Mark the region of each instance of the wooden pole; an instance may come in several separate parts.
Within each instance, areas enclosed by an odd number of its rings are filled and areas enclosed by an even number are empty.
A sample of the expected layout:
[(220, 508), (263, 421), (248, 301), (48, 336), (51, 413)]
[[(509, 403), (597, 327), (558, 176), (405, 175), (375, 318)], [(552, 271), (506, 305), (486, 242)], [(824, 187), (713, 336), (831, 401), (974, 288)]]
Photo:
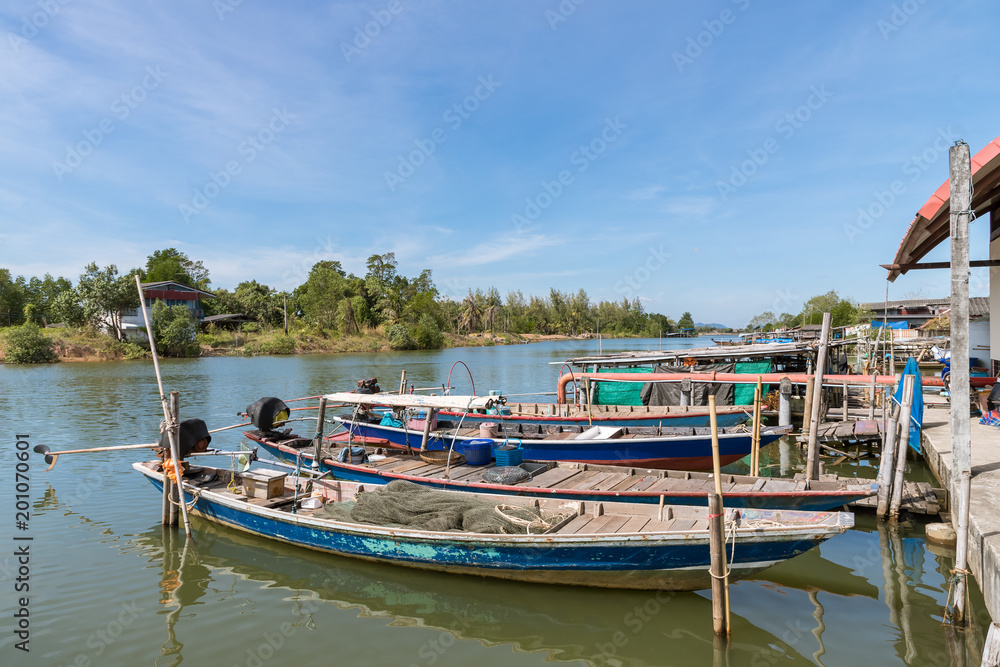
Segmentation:
[(792, 424), (791, 415), (791, 405), (792, 383), (788, 378), (784, 378), (780, 383), (779, 390), (779, 413), (778, 426), (788, 426)]
[(822, 329), (816, 369), (815, 380), (809, 425), (809, 431), (806, 472), (807, 479), (813, 480), (818, 479), (818, 450), (817, 446), (821, 407), (822, 403), (823, 379), (828, 353), (828, 345), (831, 321), (831, 316), (828, 312), (823, 314)]
[[(325, 421), (325, 413), (327, 404), (327, 400), (326, 396), (321, 396), (319, 406), (317, 424), (314, 439), (314, 457), (311, 468), (318, 471), (320, 467), (322, 443)], [(349, 452), (348, 460), (351, 460)]]
[(163, 526), (169, 526), (171, 504), (170, 499), (172, 495), (172, 491), (170, 488), (171, 482), (169, 478), (164, 475), (162, 502), (161, 522)]
[(405, 393), (406, 377), (406, 371), (404, 368), (401, 373), (401, 377), (399, 389), (399, 395), (403, 395)]
[(868, 420), (874, 420), (875, 416), (875, 408), (877, 392), (874, 371), (872, 377), (872, 381), (869, 395), (870, 399), (868, 414)]
[(1000, 666), (1000, 623), (992, 622), (988, 631), (982, 656), (981, 667), (996, 667)]
[(726, 636), (730, 634), (727, 611), (728, 579), (726, 575), (727, 563), (725, 552), (724, 511), (722, 496), (718, 493), (708, 493), (709, 513), (709, 537), (711, 558), (713, 629), (715, 635)]
[(283, 294), (283, 303), (284, 325), (284, 333), (287, 337), (288, 333), (288, 328), (287, 305), (287, 294)]
[[(140, 304), (139, 308), (143, 315), (151, 350), (164, 418), (167, 427), (168, 439), (171, 451), (171, 457), (174, 463), (174, 468), (178, 476), (178, 486), (181, 482), (180, 465), (177, 434), (173, 422), (178, 418), (176, 414), (172, 415), (166, 397), (159, 368), (158, 357), (148, 312), (145, 307), (145, 296), (143, 292), (139, 276), (135, 274), (135, 280), (139, 296)], [(184, 522), (186, 537), (191, 538), (190, 526), (186, 506), (183, 501), (183, 495), (181, 492), (181, 510)], [(177, 509), (171, 509), (173, 513)]]
[(970, 494), (971, 486), (970, 409), (966, 399), (970, 395), (969, 308), (969, 224), (971, 201), (970, 152), (967, 144), (960, 142), (950, 148), (951, 274), (951, 372), (950, 405), (952, 460), (952, 493), (956, 500), (957, 536), (953, 616), (951, 620), (954, 625), (963, 626), (968, 622), (965, 606), (966, 600)]
[[(171, 498), (169, 526), (177, 526), (178, 504), (184, 505), (182, 490), (183, 464), (175, 454), (172, 458), (174, 465), (174, 472), (177, 479), (176, 483), (171, 482)], [(173, 427), (169, 426), (171, 435), (170, 439), (174, 442), (179, 443), (179, 395), (177, 391), (171, 391), (169, 401)], [(185, 527), (187, 527), (186, 505), (185, 507)]]
[(845, 381), (842, 386), (843, 397), (842, 408), (842, 421), (849, 421), (848, 385)]
[(804, 399), (803, 420), (801, 429), (802, 433), (808, 434), (809, 429), (809, 424), (811, 417), (811, 409), (815, 383), (815, 380), (814, 376), (809, 376), (804, 389)]
[(890, 505), (889, 516), (894, 519), (898, 517), (902, 496), (906, 460), (909, 441), (910, 427), (914, 390), (914, 376), (908, 375), (904, 377), (902, 404), (898, 426), (900, 432), (897, 440), (894, 477)]
[[(425, 421), (423, 429), (420, 451), (426, 451), (431, 427), (431, 423), (434, 417), (436, 411), (432, 408), (425, 409)], [(449, 453), (447, 460), (450, 465), (451, 454)]]
[(888, 421), (888, 425), (884, 431), (884, 437), (880, 457), (880, 463), (877, 478), (878, 485), (877, 500), (877, 516), (882, 519), (886, 518), (889, 507), (895, 463), (896, 441), (898, 433), (898, 416), (894, 410)]

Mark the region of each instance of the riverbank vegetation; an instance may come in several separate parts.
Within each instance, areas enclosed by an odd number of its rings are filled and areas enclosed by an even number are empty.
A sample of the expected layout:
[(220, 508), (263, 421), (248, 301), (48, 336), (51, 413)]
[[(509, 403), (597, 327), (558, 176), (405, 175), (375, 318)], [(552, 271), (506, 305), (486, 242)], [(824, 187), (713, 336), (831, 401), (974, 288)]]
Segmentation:
[[(317, 261), (297, 288), (284, 293), (254, 280), (243, 281), (232, 290), (218, 289), (200, 302), (205, 315), (242, 314), (239, 325), (199, 324), (187, 307), (157, 301), (152, 310), (152, 323), (158, 351), (166, 357), (223, 354), (277, 354), (418, 349), (515, 343), (550, 336), (656, 337), (694, 326), (690, 313), (684, 313), (678, 322), (662, 314), (645, 312), (640, 299), (593, 302), (583, 289), (573, 293), (550, 289), (548, 295), (528, 295), (516, 290), (502, 295), (497, 288), (469, 290), (461, 299), (440, 293), (429, 269), (412, 278), (399, 274), (393, 252), (369, 256), (364, 277), (346, 272), (338, 261)], [(0, 268), (0, 359), (89, 359), (98, 360), (139, 358), (148, 355), (147, 343), (129, 340), (122, 318), (139, 308), (134, 276), (145, 282), (173, 281), (202, 290), (210, 291), (210, 272), (203, 264), (170, 247), (150, 254), (145, 267), (120, 272), (117, 266), (89, 264), (75, 284), (65, 277), (13, 277), (8, 269)]]

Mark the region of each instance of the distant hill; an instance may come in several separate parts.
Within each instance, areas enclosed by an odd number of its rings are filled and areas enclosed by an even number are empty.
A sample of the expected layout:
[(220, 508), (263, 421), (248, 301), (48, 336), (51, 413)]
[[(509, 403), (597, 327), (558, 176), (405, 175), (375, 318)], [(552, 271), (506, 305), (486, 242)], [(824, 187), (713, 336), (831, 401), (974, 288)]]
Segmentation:
[(695, 328), (706, 328), (723, 329), (730, 328), (729, 326), (724, 324), (718, 323), (702, 323), (694, 322)]

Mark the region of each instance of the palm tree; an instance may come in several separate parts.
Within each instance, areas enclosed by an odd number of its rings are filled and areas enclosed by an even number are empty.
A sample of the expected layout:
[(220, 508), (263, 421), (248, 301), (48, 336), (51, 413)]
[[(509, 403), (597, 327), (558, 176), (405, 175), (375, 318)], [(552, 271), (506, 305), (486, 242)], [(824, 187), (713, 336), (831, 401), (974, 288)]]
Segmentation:
[(477, 329), (482, 317), (482, 310), (478, 298), (470, 289), (469, 294), (463, 302), (464, 310), (459, 321), (459, 328), (465, 328), (470, 333)]

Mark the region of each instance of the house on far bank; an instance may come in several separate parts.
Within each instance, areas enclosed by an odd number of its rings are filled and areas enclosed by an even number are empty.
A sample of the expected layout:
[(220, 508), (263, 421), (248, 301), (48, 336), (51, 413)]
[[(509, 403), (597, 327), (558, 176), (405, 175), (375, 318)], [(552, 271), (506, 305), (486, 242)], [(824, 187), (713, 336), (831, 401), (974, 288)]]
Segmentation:
[[(205, 317), (201, 302), (202, 297), (214, 297), (213, 293), (195, 288), (172, 281), (158, 281), (160, 282), (141, 283), (144, 295), (143, 306), (146, 310), (147, 314), (151, 319), (153, 304), (159, 300), (165, 301), (168, 306), (183, 305), (187, 306), (196, 322), (201, 322)], [(144, 318), (142, 312), (137, 308), (122, 311), (122, 329), (124, 337), (131, 340), (146, 340), (146, 331)]]

